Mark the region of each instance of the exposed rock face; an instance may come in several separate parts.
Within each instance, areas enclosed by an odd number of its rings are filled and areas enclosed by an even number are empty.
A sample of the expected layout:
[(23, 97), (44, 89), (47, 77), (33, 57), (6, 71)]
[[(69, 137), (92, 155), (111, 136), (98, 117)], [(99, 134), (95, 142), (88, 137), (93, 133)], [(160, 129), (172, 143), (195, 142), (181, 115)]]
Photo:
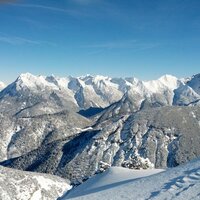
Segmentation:
[(68, 190), (71, 188), (68, 181), (55, 176), (45, 174), (41, 174), (28, 172), (24, 172), (17, 170), (5, 168), (1, 166), (0, 169), (0, 199), (5, 200), (25, 200), (29, 199), (36, 200), (42, 199), (47, 200), (54, 200), (61, 196)]

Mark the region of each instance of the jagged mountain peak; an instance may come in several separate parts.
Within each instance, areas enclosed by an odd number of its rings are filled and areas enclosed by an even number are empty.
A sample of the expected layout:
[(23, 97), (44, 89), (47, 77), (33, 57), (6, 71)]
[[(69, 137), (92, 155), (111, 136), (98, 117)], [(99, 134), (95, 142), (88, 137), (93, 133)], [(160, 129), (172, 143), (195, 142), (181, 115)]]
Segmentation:
[[(17, 90), (22, 89), (24, 87), (25, 87), (29, 89), (35, 89), (40, 90), (45, 88), (46, 87), (52, 87), (53, 89), (57, 89), (57, 87), (53, 81), (52, 83), (53, 76), (52, 76), (48, 78), (44, 76), (38, 75), (40, 76), (36, 76), (30, 73), (23, 73), (17, 78), (15, 82)], [(52, 81), (47, 81), (50, 80)]]
[(18, 77), (18, 79), (28, 78), (32, 78), (30, 77), (34, 78), (37, 77), (29, 72), (24, 72), (26, 73), (21, 73)]
[(170, 74), (164, 74), (166, 75), (162, 75), (159, 79), (160, 80), (164, 80), (162, 79), (166, 80), (169, 80), (176, 79), (178, 78)]
[(83, 86), (84, 84), (88, 85), (92, 85), (93, 84), (98, 85), (102, 83), (107, 84), (107, 85), (111, 83), (111, 78), (107, 76), (97, 75), (94, 76), (90, 75), (85, 75), (87, 76), (83, 76), (76, 78), (80, 81), (78, 82), (81, 82)]
[(66, 87), (69, 82), (71, 81), (75, 81), (75, 82), (83, 87), (86, 85), (91, 85), (95, 84), (97, 86), (101, 86), (102, 83), (106, 86), (118, 85), (118, 87), (122, 87), (122, 85), (129, 86), (139, 87), (141, 90), (141, 85), (143, 85), (146, 89), (147, 90), (151, 92), (158, 92), (164, 88), (168, 88), (172, 90), (177, 88), (179, 83), (181, 82), (179, 79), (174, 76), (166, 74), (166, 75), (160, 77), (159, 79), (155, 80), (146, 81), (142, 81), (133, 77), (123, 78), (111, 78), (107, 76), (97, 75), (93, 75), (87, 74), (86, 76), (74, 77), (70, 76), (67, 78), (60, 78), (53, 75), (49, 76), (36, 76), (30, 73), (23, 73), (17, 78), (16, 82), (20, 82), (22, 87), (22, 85), (29, 87), (34, 87), (37, 85), (45, 87), (53, 87), (57, 86)]
[[(107, 76), (97, 75), (89, 75), (77, 77), (72, 77), (72, 76), (61, 78), (53, 75), (49, 76), (36, 76), (29, 73), (25, 73), (20, 75), (17, 79), (12, 85), (13, 86), (6, 89), (6, 93), (13, 94), (19, 91), (29, 91), (40, 94), (42, 90), (43, 94), (49, 94), (53, 92), (58, 92), (64, 96), (70, 99), (81, 108), (86, 109), (92, 107), (99, 107), (104, 108), (120, 100), (123, 96), (125, 94), (130, 97), (135, 102), (139, 100), (140, 102), (149, 97), (150, 102), (154, 102), (158, 100), (162, 102), (161, 105), (170, 105), (172, 104), (174, 96), (174, 92), (176, 91), (176, 97), (180, 97), (184, 100), (181, 96), (185, 96), (183, 90), (176, 90), (183, 85), (188, 85), (194, 92), (190, 93), (192, 96), (194, 93), (200, 94), (199, 83), (199, 75), (195, 75), (187, 82), (174, 76), (167, 74), (161, 77), (156, 80), (144, 81), (139, 80), (133, 77), (125, 78), (112, 78)], [(181, 95), (177, 94), (177, 93), (181, 92)]]
[(170, 75), (166, 74), (166, 75), (160, 77), (158, 80), (166, 86), (172, 89), (176, 88), (179, 81), (177, 77)]
[(129, 81), (130, 85), (128, 89), (124, 94), (121, 100), (111, 107), (105, 112), (104, 116), (109, 116), (121, 113), (128, 112), (134, 112), (144, 108), (154, 107), (158, 107), (170, 105), (186, 105), (193, 102), (198, 100), (199, 97), (193, 89), (188, 86), (184, 84), (184, 82), (174, 76), (170, 75), (165, 75), (156, 80), (146, 81), (141, 81), (136, 79), (132, 79)]

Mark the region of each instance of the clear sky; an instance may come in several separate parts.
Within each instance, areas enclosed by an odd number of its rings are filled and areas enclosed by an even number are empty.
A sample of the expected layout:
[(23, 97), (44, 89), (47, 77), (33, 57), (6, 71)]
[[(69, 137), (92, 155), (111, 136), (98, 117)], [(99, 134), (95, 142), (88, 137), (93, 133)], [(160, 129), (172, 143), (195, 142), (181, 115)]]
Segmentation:
[(0, 0), (0, 80), (6, 82), (13, 81), (20, 73), (29, 72), (36, 74), (65, 76), (69, 75), (78, 76), (88, 74), (98, 74), (115, 77), (116, 76), (120, 77), (133, 76), (144, 80), (155, 79), (164, 74), (171, 74), (180, 77), (188, 76), (200, 72), (200, 0), (26, 0), (12, 1)]

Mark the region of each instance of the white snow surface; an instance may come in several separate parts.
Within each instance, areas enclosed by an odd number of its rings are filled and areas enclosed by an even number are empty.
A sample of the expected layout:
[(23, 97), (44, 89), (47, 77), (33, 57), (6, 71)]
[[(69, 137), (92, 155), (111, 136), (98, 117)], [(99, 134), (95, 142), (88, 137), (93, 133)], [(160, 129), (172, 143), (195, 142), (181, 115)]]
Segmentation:
[(145, 88), (148, 92), (155, 93), (160, 93), (164, 90), (172, 90), (176, 89), (179, 85), (180, 81), (175, 77), (170, 75), (165, 75), (161, 77), (157, 80), (145, 81), (143, 81), (143, 86), (144, 84)]
[(186, 164), (175, 168), (167, 169), (166, 171), (158, 170), (132, 170), (115, 167), (110, 168), (102, 174), (97, 175), (93, 177), (79, 186), (73, 189), (64, 196), (62, 200), (70, 199), (79, 200), (119, 200), (123, 199), (130, 200), (165, 200), (169, 200), (173, 199), (178, 200), (200, 199), (200, 159), (197, 159)]

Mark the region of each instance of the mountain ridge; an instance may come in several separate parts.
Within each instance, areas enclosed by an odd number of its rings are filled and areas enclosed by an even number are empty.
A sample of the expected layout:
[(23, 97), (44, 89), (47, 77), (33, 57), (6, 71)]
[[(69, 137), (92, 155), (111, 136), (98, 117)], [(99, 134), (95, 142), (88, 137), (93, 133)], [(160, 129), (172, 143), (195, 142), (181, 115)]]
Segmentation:
[[(200, 91), (194, 86), (200, 79), (198, 74), (186, 79), (179, 79), (174, 76), (166, 74), (167, 75), (162, 76), (156, 80), (146, 81), (142, 81), (135, 78), (112, 78), (105, 76), (98, 75), (94, 76), (89, 75), (77, 77), (67, 76), (69, 77), (63, 78), (57, 77), (52, 75), (50, 76), (36, 76), (29, 73), (25, 73), (20, 75), (15, 81), (7, 86), (0, 94), (0, 95), (8, 93), (15, 94), (14, 89), (18, 91), (21, 90), (31, 90), (34, 94), (43, 91), (53, 91), (63, 93), (71, 101), (78, 107), (82, 109), (87, 109), (91, 107), (99, 107), (104, 108), (118, 101), (122, 98), (124, 94), (129, 92), (131, 90), (135, 93), (140, 94), (143, 98), (150, 97), (155, 94), (159, 94), (163, 95), (163, 93), (176, 91), (177, 92), (181, 92), (182, 96), (187, 95), (185, 90), (190, 90), (190, 96), (195, 96), (194, 99), (195, 100), (199, 99)], [(183, 91), (177, 89), (181, 88), (181, 87), (186, 89)], [(181, 95), (174, 94), (176, 97)], [(187, 79), (189, 81), (183, 81)]]

